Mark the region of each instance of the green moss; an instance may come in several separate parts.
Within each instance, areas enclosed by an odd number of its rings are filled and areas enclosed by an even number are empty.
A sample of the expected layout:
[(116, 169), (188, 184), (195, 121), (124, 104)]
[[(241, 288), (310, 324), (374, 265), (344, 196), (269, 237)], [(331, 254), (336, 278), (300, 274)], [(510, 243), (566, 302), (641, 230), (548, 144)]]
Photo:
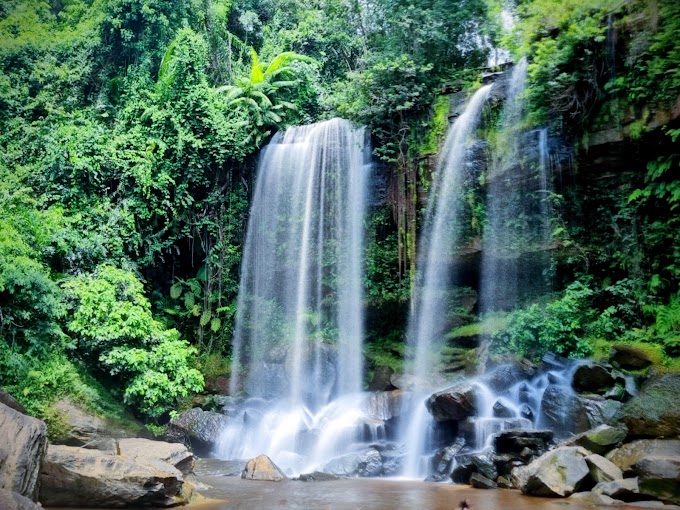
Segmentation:
[(421, 157), (436, 154), (440, 144), (446, 133), (448, 126), (448, 116), (450, 108), (450, 96), (442, 95), (436, 97), (432, 109), (432, 116), (428, 124), (425, 138), (418, 148), (418, 152)]
[(482, 335), (487, 334), (491, 334), (497, 331), (503, 330), (507, 324), (507, 318), (502, 315), (492, 315), (479, 322), (458, 327), (451, 331), (446, 337), (450, 339)]

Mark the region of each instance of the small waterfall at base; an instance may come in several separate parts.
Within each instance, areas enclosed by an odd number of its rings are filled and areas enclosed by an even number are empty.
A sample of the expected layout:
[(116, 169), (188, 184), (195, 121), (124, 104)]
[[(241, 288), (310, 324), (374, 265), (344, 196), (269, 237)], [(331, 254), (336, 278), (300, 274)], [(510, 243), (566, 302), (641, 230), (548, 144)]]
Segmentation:
[(429, 389), (423, 382), (432, 380), (433, 368), (438, 362), (441, 339), (443, 335), (442, 326), (448, 304), (447, 292), (455, 275), (451, 274), (451, 264), (460, 234), (459, 217), (462, 195), (462, 186), (469, 139), (479, 122), (482, 109), (492, 85), (484, 85), (472, 96), (463, 112), (449, 128), (428, 201), (426, 216), (418, 257), (418, 272), (408, 332), (408, 354), (413, 358), (405, 370), (414, 376), (414, 383), (412, 403), (404, 412), (404, 419), (400, 436), (406, 447), (407, 454), (403, 464), (402, 475), (415, 478), (427, 472), (422, 460), (431, 452), (432, 447), (428, 435), (436, 433), (436, 426), (422, 403)]
[(371, 421), (367, 395), (360, 394), (362, 382), (364, 223), (370, 171), (370, 148), (365, 130), (339, 118), (320, 123), (288, 129), (285, 133), (276, 135), (261, 155), (245, 245), (233, 347), (234, 356), (230, 385), (232, 395), (248, 395), (227, 410), (230, 424), (216, 453), (224, 459), (244, 459), (265, 453), (291, 474), (315, 467), (364, 438), (375, 440), (383, 431)]

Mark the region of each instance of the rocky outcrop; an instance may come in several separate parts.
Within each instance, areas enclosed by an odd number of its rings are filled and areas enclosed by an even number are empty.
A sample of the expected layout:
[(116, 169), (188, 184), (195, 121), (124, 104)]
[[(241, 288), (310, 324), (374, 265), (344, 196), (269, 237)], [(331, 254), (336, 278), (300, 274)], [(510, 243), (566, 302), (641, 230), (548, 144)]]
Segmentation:
[(249, 480), (272, 481), (277, 482), (286, 479), (285, 475), (267, 455), (260, 455), (259, 456), (249, 460), (242, 471), (241, 478)]
[(225, 415), (209, 411), (205, 411), (199, 408), (192, 408), (171, 421), (167, 427), (166, 440), (170, 442), (180, 442), (190, 445), (194, 451), (209, 453), (217, 442), (228, 423), (229, 418)]
[(185, 484), (182, 473), (172, 466), (159, 460), (151, 465), (141, 464), (122, 456), (115, 455), (105, 452), (61, 445), (51, 445), (48, 449), (42, 469), (41, 476), (40, 501), (45, 506), (62, 506), (116, 508), (132, 506), (150, 506), (167, 507), (187, 503), (191, 495), (191, 484)]
[(634, 466), (644, 458), (660, 456), (674, 456), (680, 458), (680, 440), (676, 439), (654, 439), (652, 440), (638, 440), (625, 444), (621, 447), (614, 450), (607, 454), (606, 458), (615, 464), (623, 471), (624, 475), (635, 475)]
[(614, 366), (618, 366), (623, 369), (630, 370), (640, 370), (649, 367), (652, 363), (652, 361), (647, 353), (640, 348), (629, 345), (621, 344), (617, 344), (611, 348), (609, 360)]
[(0, 488), (16, 493), (33, 500), (37, 500), (39, 488), (39, 474), (47, 446), (47, 429), (45, 423), (37, 419), (25, 415), (3, 404), (0, 404), (0, 437), (4, 438), (0, 443)]
[(619, 444), (624, 441), (627, 435), (627, 430), (623, 427), (615, 427), (603, 424), (595, 428), (577, 435), (564, 442), (563, 446), (582, 446), (588, 450), (601, 455), (606, 453), (611, 450)]
[(472, 384), (465, 382), (445, 390), (433, 394), (426, 400), (425, 404), (428, 410), (437, 422), (454, 421), (459, 421), (475, 414), (475, 390)]
[(151, 465), (159, 461), (163, 463), (169, 464), (179, 470), (183, 475), (187, 475), (192, 472), (195, 461), (194, 455), (183, 444), (175, 443), (170, 443), (139, 438), (130, 438), (126, 439), (122, 439), (118, 442), (119, 452), (124, 457), (137, 463)]
[(376, 449), (371, 448), (364, 451), (356, 453), (350, 453), (333, 459), (324, 466), (322, 471), (338, 476), (351, 477), (373, 477), (383, 475), (383, 470), (382, 457)]
[(649, 380), (643, 386), (639, 394), (626, 403), (616, 415), (615, 419), (626, 425), (631, 436), (636, 437), (671, 437), (680, 435), (680, 407), (678, 403), (678, 395), (680, 395), (680, 373), (669, 373)]
[(580, 447), (561, 447), (543, 455), (528, 465), (514, 469), (512, 473), (513, 484), (526, 494), (538, 496), (555, 497), (566, 497), (577, 491), (580, 486), (589, 475), (589, 469), (585, 459), (589, 455), (588, 451)]
[(115, 453), (116, 439), (127, 436), (134, 435), (114, 426), (104, 419), (84, 409), (68, 399), (61, 399), (53, 405), (53, 410), (61, 416), (66, 426), (63, 434), (59, 437), (51, 437), (51, 443), (72, 446), (79, 446), (87, 448), (104, 450)]
[(42, 507), (31, 500), (14, 492), (12, 492), (0, 489), (0, 509), (5, 510), (42, 510)]
[(0, 403), (5, 405), (10, 408), (15, 410), (22, 414), (27, 414), (26, 409), (11, 395), (2, 388), (0, 388)]
[(644, 458), (635, 464), (634, 469), (638, 476), (639, 484), (639, 489), (641, 493), (664, 501), (676, 504), (680, 504), (680, 457), (676, 456), (662, 455), (664, 456), (653, 456)]

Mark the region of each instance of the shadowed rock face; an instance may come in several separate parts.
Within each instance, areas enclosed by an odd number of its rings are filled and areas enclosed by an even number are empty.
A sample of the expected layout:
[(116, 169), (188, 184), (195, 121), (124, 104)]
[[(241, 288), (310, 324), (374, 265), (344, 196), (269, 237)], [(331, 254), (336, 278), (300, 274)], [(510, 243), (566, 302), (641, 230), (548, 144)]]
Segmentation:
[(585, 458), (589, 455), (588, 451), (580, 447), (561, 447), (543, 455), (527, 466), (514, 469), (512, 475), (515, 486), (519, 487), (523, 493), (537, 496), (556, 497), (566, 497), (577, 491), (580, 486), (589, 474), (589, 469)]
[(45, 423), (39, 420), (25, 415), (3, 404), (0, 404), (0, 437), (5, 439), (0, 442), (0, 488), (17, 493), (29, 499), (36, 500), (38, 495), (40, 467), (47, 447), (46, 427)]

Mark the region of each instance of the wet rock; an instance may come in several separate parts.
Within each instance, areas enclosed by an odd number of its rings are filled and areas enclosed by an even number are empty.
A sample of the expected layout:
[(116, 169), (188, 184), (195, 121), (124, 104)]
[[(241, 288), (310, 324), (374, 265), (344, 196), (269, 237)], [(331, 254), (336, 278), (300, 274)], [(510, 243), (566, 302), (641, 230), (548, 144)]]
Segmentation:
[(580, 402), (579, 406), (583, 414), (577, 422), (579, 427), (573, 431), (577, 433), (594, 428), (602, 424), (610, 423), (614, 421), (614, 417), (618, 411), (622, 408), (623, 403), (615, 400), (600, 398), (590, 398), (580, 397)]
[(680, 435), (680, 405), (678, 405), (678, 395), (680, 395), (680, 373), (669, 373), (649, 380), (640, 390), (639, 394), (626, 403), (615, 416), (615, 419), (625, 424), (628, 428), (630, 435), (634, 437), (671, 437)]
[(665, 455), (663, 456), (651, 456), (642, 459), (634, 465), (634, 471), (638, 474), (639, 488), (641, 493), (664, 501), (676, 504), (680, 504), (680, 457)]
[(533, 410), (528, 404), (524, 403), (525, 404), (522, 404), (519, 411), (520, 417), (527, 419), (533, 422), (534, 420), (535, 414)]
[(10, 408), (22, 414), (27, 414), (26, 409), (11, 395), (2, 388), (0, 386), (0, 403), (5, 405)]
[(580, 393), (590, 393), (603, 394), (614, 385), (615, 381), (608, 369), (601, 365), (596, 363), (589, 362), (579, 365), (576, 369), (573, 375), (573, 386), (576, 391)]
[(395, 476), (402, 472), (404, 454), (402, 451), (394, 450), (385, 450), (380, 452), (382, 460), (383, 470), (383, 476)]
[(444, 476), (450, 472), (451, 465), (455, 457), (462, 449), (465, 443), (463, 439), (459, 438), (454, 444), (440, 449), (434, 454), (432, 461), (432, 466), (434, 474), (436, 474)]
[(629, 478), (603, 482), (598, 483), (592, 490), (592, 492), (601, 494), (624, 501), (635, 501), (639, 499), (640, 495), (637, 476), (634, 478)]
[(584, 458), (590, 453), (581, 447), (560, 447), (543, 455), (526, 466), (517, 468), (512, 473), (512, 481), (514, 485), (520, 488), (523, 493), (537, 496), (556, 497), (566, 497), (577, 491), (589, 474), (589, 468)]
[(494, 480), (498, 477), (497, 469), (491, 454), (487, 453), (479, 453), (477, 454), (473, 454), (470, 459), (475, 467), (477, 472), (489, 479)]
[(370, 384), (369, 382), (368, 391), (387, 391), (395, 388), (394, 387), (390, 380), (395, 371), (390, 366), (379, 366), (375, 368)]
[(152, 506), (167, 507), (187, 503), (190, 496), (184, 488), (184, 480), (182, 474), (172, 466), (158, 461), (151, 465), (143, 465), (122, 457), (95, 450), (59, 445), (50, 445), (41, 472), (40, 502), (45, 506), (103, 507)]
[(508, 489), (514, 488), (511, 481), (507, 478), (504, 476), (499, 476), (497, 480), (496, 479), (496, 483), (499, 488)]
[(529, 375), (525, 372), (526, 368), (518, 364), (505, 364), (494, 368), (482, 377), (481, 381), (493, 391), (497, 393), (506, 389), (521, 381), (528, 379)]
[(479, 473), (473, 473), (470, 478), (470, 485), (475, 488), (480, 489), (493, 489), (497, 487), (497, 484), (492, 480), (486, 477)]
[(68, 399), (62, 399), (55, 403), (53, 408), (64, 420), (66, 424), (64, 433), (61, 437), (52, 439), (51, 443), (111, 451), (115, 452), (115, 439), (132, 435), (114, 426), (105, 420), (95, 415)]
[(194, 455), (183, 444), (149, 440), (140, 438), (130, 438), (126, 439), (121, 439), (118, 443), (120, 456), (121, 455), (135, 462), (143, 464), (152, 464), (157, 461), (160, 461), (171, 465), (180, 471), (183, 475), (187, 475), (192, 472), (195, 461)]
[(337, 476), (331, 474), (318, 471), (314, 471), (314, 472), (306, 474), (301, 474), (299, 477), (299, 481), (308, 482), (316, 482), (331, 481), (340, 480), (341, 478)]
[(591, 428), (585, 413), (582, 400), (568, 388), (560, 385), (549, 385), (544, 392), (540, 407), (540, 419), (546, 426), (554, 431), (557, 437), (566, 437), (570, 433), (577, 432), (582, 432)]
[(272, 481), (277, 482), (286, 479), (286, 477), (282, 471), (273, 462), (267, 455), (260, 455), (259, 456), (249, 460), (246, 464), (241, 474), (241, 478), (249, 480)]
[(4, 438), (0, 443), (0, 488), (12, 492), (33, 500), (37, 500), (39, 488), (39, 480), (40, 470), (47, 447), (47, 428), (44, 422), (21, 413), (5, 405), (0, 403), (0, 438)]
[(455, 467), (451, 473), (450, 477), (453, 483), (460, 484), (469, 484), (472, 474), (475, 473), (475, 468), (471, 462), (469, 462), (464, 464), (460, 464)]
[(404, 393), (400, 390), (395, 390), (391, 391), (379, 391), (371, 394), (368, 401), (368, 413), (382, 420), (388, 420), (399, 416), (403, 407), (404, 397)]
[(591, 477), (596, 483), (605, 482), (622, 479), (623, 478), (623, 474), (620, 468), (605, 458), (596, 454), (586, 456), (586, 462), (588, 465)]
[(221, 414), (203, 410), (199, 408), (193, 408), (184, 412), (178, 417), (170, 422), (167, 429), (166, 438), (169, 442), (180, 442), (189, 444), (195, 451), (208, 453), (212, 450), (214, 446), (219, 440), (222, 433), (227, 425), (229, 418)]
[(496, 434), (493, 439), (493, 443), (495, 448), (496, 453), (501, 454), (506, 453), (518, 455), (526, 448), (536, 452), (541, 452), (541, 454), (547, 450), (547, 445), (553, 440), (553, 432), (550, 430), (507, 430)]
[(633, 346), (622, 344), (617, 344), (612, 347), (610, 353), (609, 362), (627, 370), (638, 370), (643, 369), (651, 365), (652, 361), (646, 352), (639, 348)]
[(493, 416), (499, 418), (510, 418), (514, 417), (514, 413), (512, 409), (506, 405), (503, 401), (499, 399), (494, 403), (493, 408)]
[(383, 475), (383, 470), (382, 457), (378, 451), (372, 448), (361, 452), (346, 454), (333, 459), (324, 466), (322, 470), (327, 473), (340, 476), (353, 477), (357, 476), (364, 477), (373, 477)]
[(590, 492), (580, 492), (572, 494), (568, 499), (570, 502), (574, 502), (580, 505), (586, 504), (587, 505), (597, 505), (595, 506), (604, 505), (616, 505), (620, 502), (606, 495), (588, 491)]
[(635, 475), (634, 467), (638, 462), (645, 458), (655, 456), (674, 456), (680, 458), (680, 440), (676, 439), (651, 439), (649, 440), (639, 440), (628, 443), (619, 448), (612, 451), (606, 455), (606, 458), (615, 464), (623, 471), (624, 475)]
[(627, 435), (627, 430), (623, 427), (615, 427), (603, 424), (595, 428), (577, 435), (564, 442), (564, 446), (581, 446), (594, 453), (601, 454), (606, 453), (615, 447), (625, 439)]
[(4, 490), (5, 489), (0, 489), (0, 509), (5, 510), (42, 510), (42, 507), (31, 500), (17, 493)]
[(452, 421), (458, 421), (473, 415), (475, 412), (475, 390), (472, 384), (464, 382), (446, 390), (432, 394), (426, 401), (425, 404), (428, 410), (437, 422)]

